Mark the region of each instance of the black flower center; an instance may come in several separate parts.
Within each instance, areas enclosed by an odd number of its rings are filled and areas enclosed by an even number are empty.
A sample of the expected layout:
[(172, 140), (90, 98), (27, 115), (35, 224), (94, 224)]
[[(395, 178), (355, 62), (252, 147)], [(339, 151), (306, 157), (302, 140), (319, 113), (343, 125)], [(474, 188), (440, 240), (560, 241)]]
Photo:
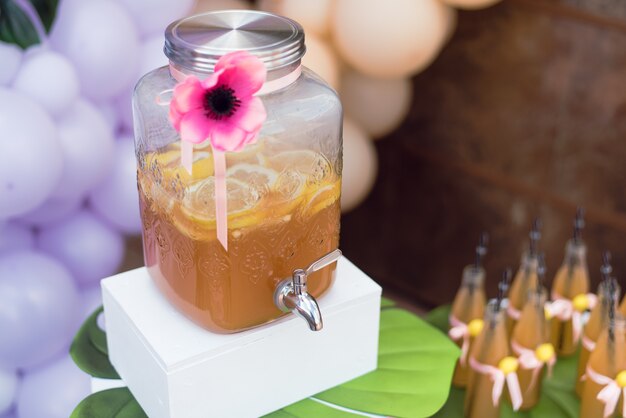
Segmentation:
[(215, 120), (219, 120), (223, 118), (232, 116), (241, 105), (241, 100), (236, 97), (233, 89), (224, 85), (220, 85), (209, 91), (205, 94), (204, 101), (204, 105), (205, 113), (207, 117)]

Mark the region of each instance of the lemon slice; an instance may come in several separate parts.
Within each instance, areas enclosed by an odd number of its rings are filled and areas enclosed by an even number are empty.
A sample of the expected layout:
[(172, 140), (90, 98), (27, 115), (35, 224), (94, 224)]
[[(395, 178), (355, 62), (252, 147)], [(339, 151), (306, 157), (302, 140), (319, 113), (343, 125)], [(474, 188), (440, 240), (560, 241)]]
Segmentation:
[(258, 143), (246, 145), (242, 150), (235, 152), (230, 152), (226, 153), (226, 158), (227, 166), (232, 166), (240, 164), (249, 164), (260, 165), (264, 166), (266, 161), (262, 153), (263, 149), (263, 144), (260, 142), (256, 142)]
[(251, 164), (238, 164), (229, 168), (226, 173), (227, 178), (238, 180), (254, 188), (259, 194), (265, 194), (274, 187), (278, 177), (278, 173), (271, 169), (259, 165)]
[(320, 182), (327, 178), (330, 174), (332, 169), (330, 162), (321, 154), (310, 150), (296, 150), (281, 152), (269, 158), (268, 163), (270, 167), (279, 172), (286, 170), (294, 170), (304, 175), (309, 180)]
[(305, 214), (313, 215), (335, 203), (340, 197), (341, 188), (339, 180), (335, 182), (313, 190), (307, 197), (307, 202), (304, 207)]
[[(189, 186), (186, 190), (185, 196), (182, 202), (183, 207), (189, 211), (193, 217), (201, 221), (215, 221), (215, 181), (212, 176)], [(259, 196), (256, 190), (240, 180), (234, 179), (226, 179), (227, 190), (228, 212), (229, 217), (240, 214), (253, 208), (259, 202)]]

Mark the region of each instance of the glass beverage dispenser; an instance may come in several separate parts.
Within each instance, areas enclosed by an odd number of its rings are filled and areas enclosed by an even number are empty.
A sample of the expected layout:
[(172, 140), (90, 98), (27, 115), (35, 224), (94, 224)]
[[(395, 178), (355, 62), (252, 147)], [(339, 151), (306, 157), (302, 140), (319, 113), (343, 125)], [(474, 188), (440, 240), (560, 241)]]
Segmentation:
[[(237, 10), (214, 12), (181, 19), (168, 27), (165, 34), (165, 53), (171, 64), (146, 74), (138, 83), (133, 99), (136, 151), (145, 261), (151, 276), (160, 290), (175, 307), (204, 328), (218, 333), (232, 333), (270, 322), (292, 310), (307, 320), (311, 329), (322, 329), (321, 315), (315, 300), (332, 285), (338, 251), (342, 157), (342, 108), (335, 91), (310, 70), (301, 66), (301, 59), (305, 52), (304, 34), (301, 26), (293, 20), (263, 12)], [(221, 149), (209, 138), (230, 123), (246, 144), (233, 151)], [(195, 116), (207, 124), (208, 139), (194, 143), (186, 142), (182, 136), (196, 133), (183, 103), (198, 103)], [(258, 80), (259, 71), (246, 79), (244, 74), (256, 61), (263, 64), (265, 77), (258, 89), (247, 96), (239, 94)], [(245, 119), (246, 111), (258, 117)], [(251, 125), (258, 124), (256, 134)]]

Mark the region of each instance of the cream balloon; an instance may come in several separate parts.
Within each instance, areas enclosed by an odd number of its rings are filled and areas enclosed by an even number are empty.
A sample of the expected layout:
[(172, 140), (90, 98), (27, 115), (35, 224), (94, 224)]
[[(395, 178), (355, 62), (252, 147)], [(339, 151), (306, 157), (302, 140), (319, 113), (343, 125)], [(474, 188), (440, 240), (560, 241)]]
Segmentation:
[(340, 78), (338, 61), (334, 53), (328, 44), (316, 37), (308, 35), (305, 40), (307, 50), (302, 60), (302, 64), (312, 70), (328, 83), (332, 87), (336, 89), (338, 88)]
[(233, 10), (250, 9), (252, 5), (248, 2), (243, 0), (198, 0), (194, 8), (191, 12), (190, 15), (205, 13), (210, 11), (223, 10)]
[(411, 103), (413, 90), (411, 80), (406, 78), (388, 79), (375, 78), (353, 71), (345, 71), (341, 79), (341, 97), (346, 115), (354, 121), (375, 139), (383, 136), (391, 132), (403, 121), (407, 114)]
[(489, 7), (501, 1), (502, 0), (440, 0), (442, 1), (450, 6), (461, 9), (472, 10), (484, 8)]
[(380, 0), (336, 0), (331, 22), (331, 26), (336, 47), (341, 57), (360, 72), (376, 77), (392, 78), (405, 77), (419, 72), (432, 62), (445, 42), (452, 20), (449, 15), (454, 12), (450, 7), (437, 0), (395, 0), (391, 2)]
[(313, 33), (319, 36), (325, 36), (329, 31), (329, 23), (332, 6), (332, 0), (263, 0), (259, 1), (261, 10), (265, 10), (285, 16), (295, 20), (303, 26), (307, 35)]
[(347, 212), (358, 206), (366, 197), (369, 193), (376, 179), (378, 164), (376, 150), (373, 143), (362, 129), (349, 120), (344, 120), (343, 133), (343, 158), (342, 189), (341, 204), (342, 212)]

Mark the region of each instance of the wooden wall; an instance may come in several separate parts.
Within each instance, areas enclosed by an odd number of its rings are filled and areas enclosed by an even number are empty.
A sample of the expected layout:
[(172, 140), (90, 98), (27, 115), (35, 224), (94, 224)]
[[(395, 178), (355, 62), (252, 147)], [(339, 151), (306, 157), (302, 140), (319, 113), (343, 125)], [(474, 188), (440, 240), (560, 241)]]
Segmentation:
[(427, 307), (449, 301), (456, 291), (463, 266), (471, 262), (480, 230), (487, 230), (491, 236), (490, 250), (486, 263), (489, 293), (495, 294), (495, 284), (505, 266), (517, 267), (531, 221), (537, 215), (544, 221), (542, 248), (546, 252), (549, 280), (562, 260), (565, 242), (570, 237), (576, 205), (587, 208), (587, 226), (584, 235), (589, 247), (589, 264), (594, 286), (598, 281), (601, 250), (608, 249), (614, 253), (614, 272), (626, 288), (626, 3), (622, 0), (507, 0), (487, 10), (459, 13), (456, 33), (434, 64), (414, 79), (415, 98), (410, 115), (399, 130), (377, 143), (381, 171), (373, 192), (362, 206), (342, 218), (342, 248), (347, 256), (388, 289)]

